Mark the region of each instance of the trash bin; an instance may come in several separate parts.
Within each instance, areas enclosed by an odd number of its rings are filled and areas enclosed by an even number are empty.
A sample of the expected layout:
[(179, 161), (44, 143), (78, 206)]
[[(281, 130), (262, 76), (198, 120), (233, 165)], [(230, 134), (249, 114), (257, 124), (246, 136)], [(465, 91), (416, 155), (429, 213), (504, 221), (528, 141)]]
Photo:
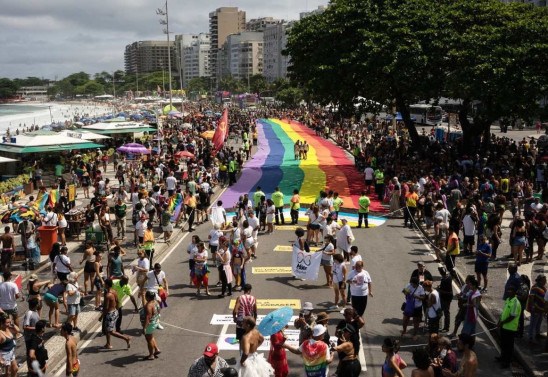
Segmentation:
[(53, 244), (57, 242), (58, 226), (39, 226), (38, 229), (41, 241), (40, 244), (40, 255), (49, 255)]

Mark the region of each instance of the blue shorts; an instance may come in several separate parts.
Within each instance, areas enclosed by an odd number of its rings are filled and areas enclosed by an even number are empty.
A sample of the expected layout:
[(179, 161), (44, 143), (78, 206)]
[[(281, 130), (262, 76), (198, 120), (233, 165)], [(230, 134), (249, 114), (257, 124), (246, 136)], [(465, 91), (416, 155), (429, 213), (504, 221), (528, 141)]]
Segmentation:
[(516, 237), (513, 239), (512, 246), (525, 246), (526, 242), (526, 238), (523, 236), (519, 237)]

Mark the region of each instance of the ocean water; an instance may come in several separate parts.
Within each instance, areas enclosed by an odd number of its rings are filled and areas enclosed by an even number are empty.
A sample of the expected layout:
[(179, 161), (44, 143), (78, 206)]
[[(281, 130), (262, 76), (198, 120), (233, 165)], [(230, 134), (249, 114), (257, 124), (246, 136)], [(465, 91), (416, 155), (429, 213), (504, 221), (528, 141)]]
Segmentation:
[(0, 104), (0, 117), (6, 116), (10, 116), (22, 114), (30, 114), (36, 112), (42, 111), (48, 108), (48, 106), (20, 104)]

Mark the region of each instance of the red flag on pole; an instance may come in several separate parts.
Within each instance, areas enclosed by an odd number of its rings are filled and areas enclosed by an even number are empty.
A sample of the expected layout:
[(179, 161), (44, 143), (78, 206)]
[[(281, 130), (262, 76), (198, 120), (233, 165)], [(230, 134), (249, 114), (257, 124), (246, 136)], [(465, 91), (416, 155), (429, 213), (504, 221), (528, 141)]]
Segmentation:
[(213, 136), (212, 141), (214, 145), (214, 151), (218, 151), (221, 149), (228, 134), (228, 111), (229, 110), (225, 109), (218, 123), (217, 127)]

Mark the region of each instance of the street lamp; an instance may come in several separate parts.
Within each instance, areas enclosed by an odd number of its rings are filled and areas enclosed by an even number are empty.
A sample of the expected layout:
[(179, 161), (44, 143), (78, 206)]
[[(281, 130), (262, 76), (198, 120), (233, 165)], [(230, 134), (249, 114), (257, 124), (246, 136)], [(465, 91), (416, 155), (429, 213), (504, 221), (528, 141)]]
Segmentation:
[(167, 27), (163, 30), (167, 37), (168, 60), (169, 80), (168, 86), (169, 90), (169, 98), (170, 110), (172, 107), (172, 85), (171, 80), (172, 82), (171, 69), (171, 50), (170, 45), (169, 28), (168, 5), (168, 1), (166, 0), (165, 3), (165, 9), (159, 8), (156, 10), (156, 14), (165, 17), (159, 20), (161, 25), (165, 25)]

